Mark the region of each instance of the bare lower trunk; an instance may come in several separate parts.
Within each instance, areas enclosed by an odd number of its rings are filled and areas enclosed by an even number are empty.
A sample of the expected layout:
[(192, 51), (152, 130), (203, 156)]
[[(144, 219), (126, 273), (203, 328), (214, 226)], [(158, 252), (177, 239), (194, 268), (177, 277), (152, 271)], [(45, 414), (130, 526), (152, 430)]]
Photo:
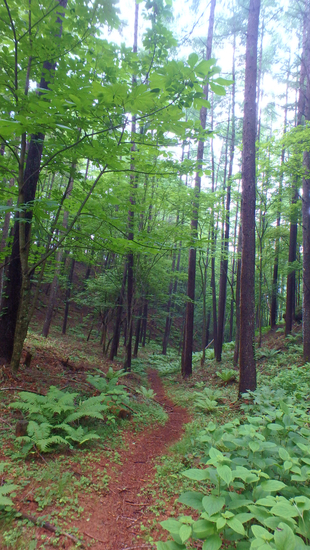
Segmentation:
[[(204, 141), (201, 139), (198, 143), (197, 156), (197, 160), (198, 170), (195, 176), (195, 193), (193, 202), (191, 226), (191, 235), (193, 244), (189, 252), (188, 277), (186, 315), (183, 350), (182, 357), (182, 375), (184, 379), (192, 375), (192, 370), (193, 335), (194, 323), (195, 280), (196, 266), (196, 246), (198, 222), (199, 204), (199, 198), (201, 186), (201, 170), (203, 169)], [(214, 15), (216, 0), (211, 0), (210, 13), (208, 31), (206, 54), (206, 60), (211, 58), (213, 36), (214, 20)], [(200, 108), (200, 120), (201, 128), (205, 130), (206, 124), (206, 107)], [(208, 99), (208, 83), (204, 87), (204, 94), (206, 99)]]
[(241, 278), (240, 327), (239, 389), (239, 396), (248, 390), (256, 390), (255, 343), (254, 339), (255, 331), (255, 151), (256, 129), (256, 93), (257, 71), (257, 47), (260, 4), (260, 0), (250, 0), (247, 35), (246, 54), (243, 132), (242, 177), (242, 203), (241, 208), (242, 230), (242, 255)]
[(23, 277), (22, 286), (22, 298), (19, 303), (19, 309), (18, 313), (14, 339), (14, 343), (11, 361), (11, 367), (13, 374), (16, 374), (19, 368), (20, 360), (23, 349), (24, 342), (26, 337), (30, 319), (29, 318), (29, 313), (31, 298), (30, 282), (30, 278), (26, 276), (27, 277)]
[(64, 321), (63, 319), (62, 334), (64, 335), (66, 334), (68, 317), (70, 302), (71, 290), (72, 286), (73, 276), (75, 264), (75, 260), (73, 259), (72, 258), (71, 263), (69, 275), (67, 288), (66, 293), (65, 304)]
[(53, 280), (50, 288), (50, 292), (48, 305), (43, 326), (42, 333), (43, 336), (47, 338), (49, 331), (56, 302), (57, 294), (59, 283), (59, 278), (61, 266), (62, 258), (62, 250), (58, 250), (56, 257), (56, 268)]
[(115, 325), (112, 342), (110, 352), (109, 359), (112, 361), (117, 354), (119, 344), (121, 325), (122, 314), (123, 310), (123, 306), (125, 291), (127, 275), (127, 265), (125, 263), (123, 276), (121, 289), (116, 305), (116, 316)]
[(136, 325), (135, 339), (135, 343), (133, 355), (134, 358), (137, 358), (138, 354), (139, 343), (140, 339), (141, 323), (142, 308), (140, 308)]

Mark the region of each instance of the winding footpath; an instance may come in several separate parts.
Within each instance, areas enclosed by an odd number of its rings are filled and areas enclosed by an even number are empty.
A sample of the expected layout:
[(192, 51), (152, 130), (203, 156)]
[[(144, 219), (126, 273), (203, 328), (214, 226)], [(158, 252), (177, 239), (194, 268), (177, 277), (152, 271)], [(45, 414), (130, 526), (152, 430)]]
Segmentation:
[[(156, 371), (152, 370), (149, 374), (150, 385), (156, 394), (156, 399), (165, 409), (170, 418), (164, 426), (153, 426), (137, 434), (130, 432), (125, 435), (125, 450), (119, 450), (120, 464), (115, 465), (114, 471), (108, 472), (111, 477), (109, 484), (109, 492), (85, 501), (84, 505), (83, 519), (75, 522), (79, 532), (85, 534), (88, 542), (92, 543), (91, 550), (125, 550), (151, 547), (142, 542), (136, 537), (140, 532), (140, 525), (144, 520), (148, 507), (154, 505), (157, 497), (147, 492), (139, 497), (139, 493), (154, 480), (156, 459), (167, 452), (169, 447), (181, 438), (184, 430), (183, 426), (190, 421), (189, 415), (185, 409), (174, 405), (172, 401), (166, 397), (161, 380)], [(102, 468), (106, 465), (102, 462), (99, 466)]]

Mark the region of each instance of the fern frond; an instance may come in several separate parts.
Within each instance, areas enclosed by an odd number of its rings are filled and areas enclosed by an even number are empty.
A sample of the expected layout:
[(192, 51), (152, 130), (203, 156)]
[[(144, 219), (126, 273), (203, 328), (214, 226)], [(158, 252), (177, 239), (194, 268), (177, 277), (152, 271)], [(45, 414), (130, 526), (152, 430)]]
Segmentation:
[(6, 484), (0, 487), (0, 506), (13, 506), (13, 502), (12, 501), (9, 497), (5, 496), (6, 495), (11, 493), (18, 488), (18, 486), (13, 484)]
[(40, 424), (36, 422), (31, 420), (28, 424), (27, 429), (28, 436), (37, 444), (37, 441), (46, 439), (49, 437), (51, 430), (52, 426), (48, 423), (44, 422)]
[(41, 440), (36, 442), (36, 446), (40, 451), (44, 452), (48, 452), (52, 449), (49, 448), (53, 445), (60, 445), (58, 444), (70, 445), (68, 441), (62, 437), (57, 435), (53, 435), (55, 436), (52, 436), (47, 439)]
[(92, 432), (87, 432), (89, 431), (81, 426), (77, 428), (72, 428), (74, 427), (67, 425), (69, 424), (63, 424), (62, 426), (63, 430), (67, 432), (66, 440), (70, 439), (71, 440), (80, 444), (81, 444), (91, 439), (98, 439), (100, 438), (96, 433)]

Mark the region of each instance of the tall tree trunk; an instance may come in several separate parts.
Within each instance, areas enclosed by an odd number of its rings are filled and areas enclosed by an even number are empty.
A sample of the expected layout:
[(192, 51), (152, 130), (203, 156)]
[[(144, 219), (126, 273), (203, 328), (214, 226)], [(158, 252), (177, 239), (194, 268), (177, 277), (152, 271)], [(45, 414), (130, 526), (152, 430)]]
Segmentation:
[(215, 351), (216, 359), (219, 363), (221, 361), (224, 331), (225, 310), (227, 286), (228, 261), (229, 243), (230, 221), (231, 184), (232, 180), (233, 165), (234, 159), (235, 131), (235, 50), (235, 35), (234, 33), (233, 50), (233, 61), (232, 76), (233, 82), (231, 112), (231, 120), (232, 128), (231, 135), (230, 154), (228, 180), (225, 214), (225, 222), (224, 241), (222, 245), (222, 254), (220, 270), (219, 294), (218, 311), (217, 340)]
[[(192, 362), (193, 340), (194, 318), (195, 285), (196, 263), (196, 246), (198, 222), (199, 197), (201, 186), (201, 178), (200, 173), (203, 167), (204, 141), (200, 139), (198, 143), (197, 160), (198, 170), (195, 177), (195, 195), (193, 203), (191, 226), (191, 231), (192, 245), (189, 252), (188, 273), (187, 298), (185, 327), (184, 336), (184, 342), (182, 358), (182, 376), (187, 379), (192, 373)], [(211, 0), (208, 34), (207, 40), (206, 57), (207, 61), (211, 58), (213, 34), (214, 22), (214, 15), (216, 0)], [(206, 126), (206, 107), (200, 108), (200, 124), (204, 130)], [(206, 99), (208, 99), (208, 83), (204, 87), (204, 94)]]
[[(298, 219), (298, 214), (294, 206), (298, 200), (299, 196), (298, 189), (298, 176), (293, 180), (292, 190), (293, 194), (292, 199), (292, 206), (290, 226), (289, 255), (288, 261), (287, 288), (286, 304), (285, 327), (285, 335), (289, 335), (292, 330), (293, 319), (295, 318), (295, 305), (296, 283), (296, 273), (295, 269), (292, 265), (296, 261), (297, 245), (297, 239), (298, 227), (297, 223)], [(305, 112), (306, 82), (307, 70), (309, 71), (309, 67), (307, 68), (305, 61), (307, 37), (307, 25), (306, 16), (305, 14), (303, 25), (303, 47), (300, 72), (299, 92), (297, 114), (297, 126), (302, 125), (302, 118)]]
[(120, 337), (121, 323), (123, 308), (127, 276), (127, 264), (125, 264), (124, 269), (122, 283), (121, 290), (116, 303), (116, 316), (115, 325), (112, 342), (110, 352), (109, 359), (112, 361), (117, 354)]
[(232, 264), (231, 290), (231, 294), (230, 315), (229, 341), (232, 341), (233, 337), (234, 319), (234, 306), (236, 303), (236, 291), (234, 290), (236, 270), (236, 258), (237, 238), (237, 233), (239, 213), (239, 200), (237, 203), (234, 231), (233, 257)]
[(142, 324), (141, 337), (142, 348), (143, 347), (145, 347), (146, 339), (147, 326), (148, 308), (148, 301), (145, 297), (144, 301), (143, 312)]
[[(305, 362), (310, 362), (310, 153), (307, 149), (303, 155), (303, 163), (305, 171), (303, 179), (303, 199), (302, 208), (303, 230), (303, 318), (303, 357)], [(305, 117), (307, 121), (310, 121), (310, 33), (310, 0), (307, 0), (307, 6), (305, 15), (306, 21), (307, 34), (305, 58), (307, 69), (307, 81), (306, 94)]]
[(240, 224), (239, 229), (237, 253), (238, 258), (237, 263), (237, 269), (236, 292), (236, 322), (235, 343), (233, 363), (235, 367), (238, 365), (239, 358), (240, 340), (240, 296), (241, 274), (241, 262), (242, 240), (242, 229)]
[[(126, 352), (126, 356), (124, 364), (124, 368), (127, 372), (131, 371), (132, 347), (133, 313), (134, 278), (134, 256), (133, 252), (129, 252), (127, 256), (127, 329)], [(131, 174), (130, 178), (131, 190), (130, 200), (131, 208), (128, 213), (128, 241), (132, 243), (134, 236), (134, 218), (135, 192), (137, 185), (136, 175), (134, 173), (134, 153), (136, 149), (135, 143), (136, 125), (136, 116), (133, 114), (132, 119), (131, 133), (132, 139), (131, 153), (132, 151), (131, 162)], [(139, 5), (136, 1), (135, 6), (134, 37), (133, 53), (137, 53), (138, 37), (138, 27)], [(133, 74), (132, 81), (132, 86), (135, 87), (136, 83), (136, 76)]]
[(70, 302), (70, 299), (72, 287), (73, 278), (75, 263), (75, 259), (72, 258), (70, 268), (68, 280), (67, 285), (65, 301), (65, 308), (63, 324), (62, 329), (62, 334), (66, 334), (67, 325)]
[[(200, 251), (199, 265), (201, 277), (202, 295), (202, 313), (203, 317), (202, 330), (202, 349), (201, 366), (203, 366), (205, 362), (205, 351), (208, 341), (207, 320), (210, 316), (210, 312), (207, 313), (207, 281), (209, 262), (210, 251), (210, 247), (208, 245), (206, 254), (206, 258), (204, 261), (204, 251)], [(209, 228), (209, 234), (208, 241), (210, 238), (210, 233), (211, 228)]]
[(142, 307), (140, 307), (136, 324), (135, 343), (133, 355), (134, 358), (137, 358), (140, 338), (141, 325)]
[(250, 0), (246, 48), (245, 84), (243, 129), (242, 179), (242, 203), (241, 208), (242, 230), (242, 251), (241, 284), (240, 325), (239, 396), (246, 391), (256, 389), (255, 342), (255, 220), (255, 151), (256, 129), (256, 95), (257, 73), (257, 48), (260, 4), (260, 0)]
[[(53, 314), (54, 309), (56, 302), (57, 294), (59, 283), (59, 277), (61, 268), (63, 253), (63, 249), (58, 249), (56, 256), (56, 265), (54, 277), (51, 286), (50, 291), (49, 300), (46, 313), (42, 331), (42, 335), (47, 338), (49, 332)], [(73, 177), (74, 176), (70, 175), (65, 193), (65, 198), (70, 197), (73, 187)], [(68, 220), (69, 214), (66, 210), (63, 216), (63, 227), (65, 231), (68, 226)], [(74, 171), (76, 167), (75, 161), (72, 165), (72, 171)]]
[[(271, 328), (275, 327), (277, 322), (278, 306), (278, 267), (279, 263), (280, 241), (279, 237), (277, 235), (275, 246), (275, 254), (273, 270), (272, 289), (271, 301), (270, 322)], [(282, 169), (280, 176), (279, 183), (279, 189), (278, 193), (279, 197), (278, 201), (277, 226), (278, 230), (280, 229), (281, 221), (281, 214), (282, 192), (283, 180), (284, 174)], [(286, 132), (287, 122), (288, 98), (289, 81), (290, 73), (290, 59), (288, 63), (286, 92), (284, 112), (284, 121), (283, 136)], [(281, 167), (285, 166), (284, 165), (285, 157), (285, 149), (283, 145), (281, 153)]]

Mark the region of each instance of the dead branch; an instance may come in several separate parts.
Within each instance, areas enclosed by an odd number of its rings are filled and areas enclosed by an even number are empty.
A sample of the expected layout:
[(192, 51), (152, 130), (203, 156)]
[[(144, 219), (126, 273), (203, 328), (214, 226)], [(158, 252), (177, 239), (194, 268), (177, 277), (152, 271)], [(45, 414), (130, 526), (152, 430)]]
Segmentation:
[(65, 536), (70, 539), (75, 543), (79, 543), (82, 548), (85, 548), (85, 545), (78, 539), (75, 536), (63, 531), (58, 531), (58, 529), (53, 525), (48, 522), (44, 522), (40, 521), (40, 519), (30, 515), (19, 512), (20, 516), (24, 519), (26, 519), (34, 524), (39, 527), (42, 527), (47, 530), (53, 533), (58, 533), (61, 535)]

